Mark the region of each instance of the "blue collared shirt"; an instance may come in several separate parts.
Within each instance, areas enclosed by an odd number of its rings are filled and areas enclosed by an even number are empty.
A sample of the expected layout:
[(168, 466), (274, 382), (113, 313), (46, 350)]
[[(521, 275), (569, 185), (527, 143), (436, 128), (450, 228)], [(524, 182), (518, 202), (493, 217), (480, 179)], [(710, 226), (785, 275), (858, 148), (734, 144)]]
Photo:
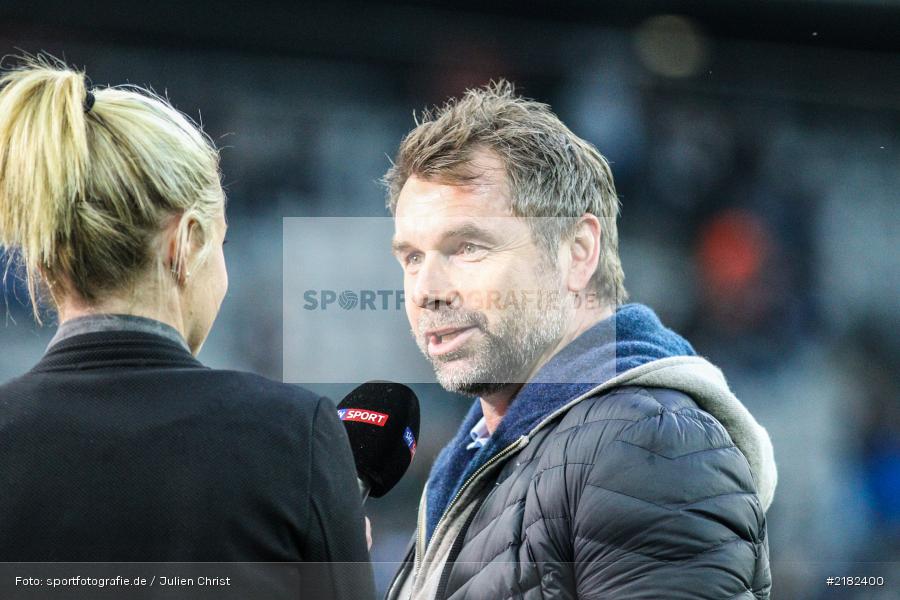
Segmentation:
[(470, 431), (470, 435), (473, 441), (467, 446), (467, 449), (478, 449), (484, 446), (490, 439), (491, 435), (487, 427), (485, 418), (483, 416)]

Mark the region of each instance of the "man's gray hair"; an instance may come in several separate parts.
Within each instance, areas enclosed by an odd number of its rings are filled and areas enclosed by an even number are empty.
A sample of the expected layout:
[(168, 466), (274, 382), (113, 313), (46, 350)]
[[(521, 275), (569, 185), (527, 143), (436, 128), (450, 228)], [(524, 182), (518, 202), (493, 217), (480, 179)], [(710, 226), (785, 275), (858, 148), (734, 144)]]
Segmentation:
[(482, 175), (471, 163), (476, 152), (487, 150), (499, 157), (505, 166), (514, 215), (528, 220), (537, 241), (554, 262), (560, 243), (565, 239), (570, 239), (579, 218), (587, 212), (597, 216), (601, 223), (600, 259), (591, 284), (599, 299), (616, 307), (628, 300), (618, 251), (617, 221), (619, 204), (609, 164), (594, 146), (577, 136), (563, 124), (547, 105), (516, 95), (512, 83), (501, 80), (480, 88), (468, 90), (462, 97), (449, 100), (444, 106), (422, 112), (417, 125), (402, 141), (392, 166), (383, 179), (388, 191), (387, 206), (393, 215), (401, 189), (410, 176), (454, 184), (473, 182)]

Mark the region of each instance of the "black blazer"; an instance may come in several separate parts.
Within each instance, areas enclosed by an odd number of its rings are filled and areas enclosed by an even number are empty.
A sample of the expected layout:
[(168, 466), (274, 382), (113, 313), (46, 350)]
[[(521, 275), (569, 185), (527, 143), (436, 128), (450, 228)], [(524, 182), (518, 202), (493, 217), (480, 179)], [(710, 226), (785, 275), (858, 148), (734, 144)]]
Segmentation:
[(252, 374), (206, 368), (179, 345), (155, 334), (120, 331), (80, 334), (58, 342), (29, 373), (0, 386), (0, 561), (205, 561), (224, 562), (343, 561), (367, 563), (348, 583), (338, 566), (332, 567), (338, 597), (363, 598), (374, 596), (359, 492), (348, 438), (331, 402), (299, 387), (277, 383)]

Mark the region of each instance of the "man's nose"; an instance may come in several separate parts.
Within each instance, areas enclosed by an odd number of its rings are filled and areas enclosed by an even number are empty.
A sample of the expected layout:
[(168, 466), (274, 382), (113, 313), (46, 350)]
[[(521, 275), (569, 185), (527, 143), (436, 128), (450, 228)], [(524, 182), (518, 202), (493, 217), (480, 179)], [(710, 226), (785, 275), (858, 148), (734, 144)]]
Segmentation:
[(446, 260), (441, 254), (426, 254), (417, 274), (412, 299), (416, 306), (426, 309), (439, 310), (458, 307), (461, 300), (459, 292), (453, 283), (447, 268)]

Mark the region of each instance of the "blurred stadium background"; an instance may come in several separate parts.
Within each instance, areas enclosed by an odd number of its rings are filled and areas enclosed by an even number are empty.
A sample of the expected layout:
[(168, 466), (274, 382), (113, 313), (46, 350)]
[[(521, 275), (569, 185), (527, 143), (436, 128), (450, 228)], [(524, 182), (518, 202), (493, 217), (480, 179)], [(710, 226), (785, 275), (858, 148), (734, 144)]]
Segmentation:
[[(623, 207), (619, 236), (631, 298), (650, 305), (726, 372), (735, 391), (773, 436), (781, 478), (768, 519), (775, 596), (782, 599), (895, 598), (900, 581), (900, 440), (898, 223), (900, 208), (900, 3), (870, 0), (645, 2), (577, 1), (535, 2), (246, 2), (185, 0), (148, 3), (43, 0), (0, 3), (0, 47), (3, 53), (47, 51), (85, 68), (95, 84), (131, 82), (152, 87), (199, 121), (221, 146), (229, 203), (229, 295), (201, 358), (210, 365), (281, 377), (281, 219), (286, 216), (386, 216), (378, 182), (401, 138), (413, 124), (412, 112), (497, 77), (507, 77), (525, 95), (550, 103), (565, 122), (611, 160)], [(425, 412), (419, 449), (411, 474), (386, 499), (369, 501), (378, 583), (383, 590), (412, 530), (417, 499), (431, 461), (455, 429), (470, 401), (444, 393), (435, 385), (418, 385)], [(0, 381), (24, 372), (39, 358), (54, 329), (33, 324), (21, 285), (9, 276), (4, 283), (7, 304), (0, 330)], [(828, 589), (825, 576), (882, 575), (889, 579), (885, 588)], [(336, 401), (358, 382), (313, 386)]]

